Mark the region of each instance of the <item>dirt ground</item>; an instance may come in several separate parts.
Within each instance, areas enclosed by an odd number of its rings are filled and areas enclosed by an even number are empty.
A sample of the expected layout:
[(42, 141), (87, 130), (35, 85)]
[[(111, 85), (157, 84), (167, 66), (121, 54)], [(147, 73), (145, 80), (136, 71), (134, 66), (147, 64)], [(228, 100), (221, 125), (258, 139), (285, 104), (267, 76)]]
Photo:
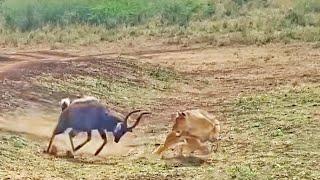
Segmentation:
[[(68, 96), (75, 97), (80, 94), (65, 91), (49, 92), (44, 88), (34, 83), (34, 78), (49, 74), (57, 78), (63, 79), (64, 75), (85, 76), (106, 76), (114, 78), (126, 78), (142, 86), (146, 82), (139, 79), (143, 76), (130, 69), (138, 62), (138, 66), (165, 67), (177, 72), (186, 81), (193, 79), (188, 83), (174, 85), (170, 91), (164, 92), (146, 105), (136, 105), (139, 107), (151, 110), (154, 114), (142, 122), (134, 134), (128, 134), (120, 144), (110, 143), (103, 151), (101, 159), (92, 159), (92, 153), (99, 145), (101, 140), (96, 137), (94, 141), (80, 152), (78, 159), (86, 158), (82, 163), (84, 167), (90, 162), (108, 162), (111, 156), (115, 156), (116, 160), (111, 161), (123, 165), (118, 161), (125, 161), (126, 157), (132, 156), (141, 158), (157, 145), (162, 142), (165, 135), (170, 129), (172, 122), (170, 118), (175, 111), (193, 108), (202, 108), (214, 113), (222, 123), (222, 134), (225, 140), (237, 135), (232, 130), (234, 123), (229, 119), (232, 103), (237, 97), (258, 93), (267, 92), (282, 87), (298, 87), (307, 84), (317, 84), (320, 80), (320, 49), (308, 44), (298, 43), (300, 44), (272, 44), (261, 46), (245, 46), (207, 47), (199, 45), (190, 47), (162, 46), (157, 44), (138, 47), (112, 47), (101, 49), (82, 48), (78, 49), (54, 50), (21, 50), (17, 51), (4, 49), (0, 55), (0, 132), (3, 136), (18, 135), (39, 146), (36, 156), (46, 159), (47, 163), (65, 161), (64, 157), (53, 159), (47, 155), (41, 153), (47, 144), (60, 110), (58, 104), (60, 99)], [(43, 174), (31, 173), (25, 168), (7, 168), (2, 176), (15, 179), (27, 177), (38, 179), (48, 178), (44, 170)], [(128, 179), (161, 177), (165, 179), (176, 178), (186, 178), (181, 172), (171, 174), (164, 176), (154, 175), (146, 173), (136, 172)], [(206, 163), (219, 169), (207, 172), (228, 179), (218, 159), (211, 157)], [(67, 138), (62, 135), (56, 141), (57, 147), (62, 147), (61, 152), (69, 148)], [(110, 103), (111, 107), (123, 113), (135, 108), (127, 105)], [(229, 145), (222, 145), (223, 154), (228, 153)], [(54, 171), (50, 177), (60, 178), (59, 173)], [(111, 174), (104, 177), (125, 177), (114, 175), (114, 172), (107, 172)], [(67, 174), (70, 179), (80, 177)], [(202, 179), (200, 175), (193, 178)], [(148, 146), (147, 150), (141, 146)], [(85, 138), (81, 135), (78, 139)]]

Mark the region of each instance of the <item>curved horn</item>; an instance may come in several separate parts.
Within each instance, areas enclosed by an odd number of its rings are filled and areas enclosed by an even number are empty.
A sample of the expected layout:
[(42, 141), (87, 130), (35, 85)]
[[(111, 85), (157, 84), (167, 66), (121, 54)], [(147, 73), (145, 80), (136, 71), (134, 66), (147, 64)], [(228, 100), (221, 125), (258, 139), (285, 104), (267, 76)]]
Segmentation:
[(143, 112), (145, 113), (141, 113), (138, 118), (137, 118), (135, 123), (133, 124), (135, 125), (130, 126), (132, 127), (130, 127), (126, 129), (131, 130), (136, 127), (139, 123), (143, 115), (150, 114), (152, 113), (150, 112)]
[(141, 111), (142, 110), (135, 110), (131, 112), (127, 114), (127, 115), (124, 120), (124, 123), (126, 127), (127, 125), (127, 121), (129, 117), (129, 116), (133, 114)]

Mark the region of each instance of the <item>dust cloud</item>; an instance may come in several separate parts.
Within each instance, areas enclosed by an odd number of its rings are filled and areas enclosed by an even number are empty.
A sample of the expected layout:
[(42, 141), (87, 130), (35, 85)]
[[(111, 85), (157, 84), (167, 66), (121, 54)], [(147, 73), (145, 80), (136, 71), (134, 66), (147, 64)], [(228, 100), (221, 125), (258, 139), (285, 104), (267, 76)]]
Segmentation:
[[(12, 112), (0, 115), (0, 129), (8, 130), (12, 132), (23, 133), (37, 137), (38, 137), (40, 143), (43, 147), (45, 149), (47, 145), (52, 134), (52, 132), (57, 123), (58, 117), (60, 112), (59, 109), (53, 110), (44, 109), (40, 107), (33, 107), (29, 109), (22, 109)], [(101, 156), (106, 155), (125, 155), (129, 153), (132, 149), (137, 140), (135, 135), (131, 133), (127, 133), (127, 134), (123, 136), (119, 143), (114, 143), (112, 133), (107, 133), (108, 143), (100, 153)], [(103, 141), (97, 131), (92, 131), (92, 140), (75, 153), (77, 154), (92, 154), (102, 145)], [(57, 135), (54, 140), (53, 145), (57, 147), (58, 151), (58, 154), (62, 154), (71, 149), (70, 141), (68, 135), (68, 130), (63, 134)], [(87, 137), (85, 133), (79, 133), (73, 140), (75, 146), (85, 141)]]

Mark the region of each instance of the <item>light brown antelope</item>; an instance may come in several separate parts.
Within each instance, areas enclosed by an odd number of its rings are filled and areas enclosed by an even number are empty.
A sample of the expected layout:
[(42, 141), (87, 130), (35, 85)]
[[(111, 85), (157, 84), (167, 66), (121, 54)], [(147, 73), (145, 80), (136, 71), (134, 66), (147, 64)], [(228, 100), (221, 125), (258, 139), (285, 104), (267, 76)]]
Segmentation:
[(162, 154), (162, 152), (175, 145), (183, 141), (185, 142), (181, 145), (181, 152), (186, 149), (191, 152), (198, 150), (204, 153), (208, 153), (209, 151), (207, 147), (203, 143), (207, 141), (214, 142), (220, 140), (219, 133), (220, 135), (220, 124), (218, 120), (212, 115), (206, 111), (199, 109), (189, 110), (181, 112), (178, 112), (175, 118), (175, 124), (174, 124), (171, 132), (167, 136), (163, 146), (162, 144), (154, 153), (158, 154)]

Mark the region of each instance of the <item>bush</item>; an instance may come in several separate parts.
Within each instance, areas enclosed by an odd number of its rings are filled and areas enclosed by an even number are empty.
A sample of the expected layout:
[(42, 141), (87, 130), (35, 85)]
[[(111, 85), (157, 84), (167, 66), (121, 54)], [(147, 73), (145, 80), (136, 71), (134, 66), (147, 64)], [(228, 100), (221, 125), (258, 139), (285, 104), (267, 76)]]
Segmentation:
[(306, 23), (305, 19), (304, 14), (298, 12), (294, 10), (289, 10), (289, 11), (285, 17), (285, 19), (288, 23), (288, 26), (293, 25), (291, 24), (305, 26), (306, 24)]
[(280, 1), (258, 0), (202, 0), (198, 1), (192, 0), (78, 0), (0, 0), (0, 45), (13, 44), (17, 46), (31, 43), (36, 44), (43, 42), (48, 42), (55, 46), (55, 43), (90, 45), (103, 41), (113, 41), (145, 35), (150, 37), (173, 38), (167, 40), (168, 43), (188, 44), (190, 42), (205, 42), (221, 44), (239, 43), (243, 44), (262, 43), (267, 43), (275, 41), (283, 41), (287, 42), (291, 40), (318, 41), (316, 36), (320, 31), (320, 0), (300, 0)]
[(61, 25), (81, 23), (95, 25), (103, 25), (108, 28), (114, 28), (120, 26), (133, 26), (146, 23), (156, 17), (161, 17), (162, 22), (164, 25), (173, 24), (184, 26), (191, 20), (191, 17), (206, 8), (206, 3), (189, 0), (174, 0), (176, 1), (164, 0), (151, 1), (145, 0), (75, 0), (30, 0), (26, 1), (22, 0), (11, 0), (9, 1), (4, 1), (2, 6), (0, 6), (7, 27), (24, 31), (30, 30), (42, 27), (49, 24), (54, 25)]

